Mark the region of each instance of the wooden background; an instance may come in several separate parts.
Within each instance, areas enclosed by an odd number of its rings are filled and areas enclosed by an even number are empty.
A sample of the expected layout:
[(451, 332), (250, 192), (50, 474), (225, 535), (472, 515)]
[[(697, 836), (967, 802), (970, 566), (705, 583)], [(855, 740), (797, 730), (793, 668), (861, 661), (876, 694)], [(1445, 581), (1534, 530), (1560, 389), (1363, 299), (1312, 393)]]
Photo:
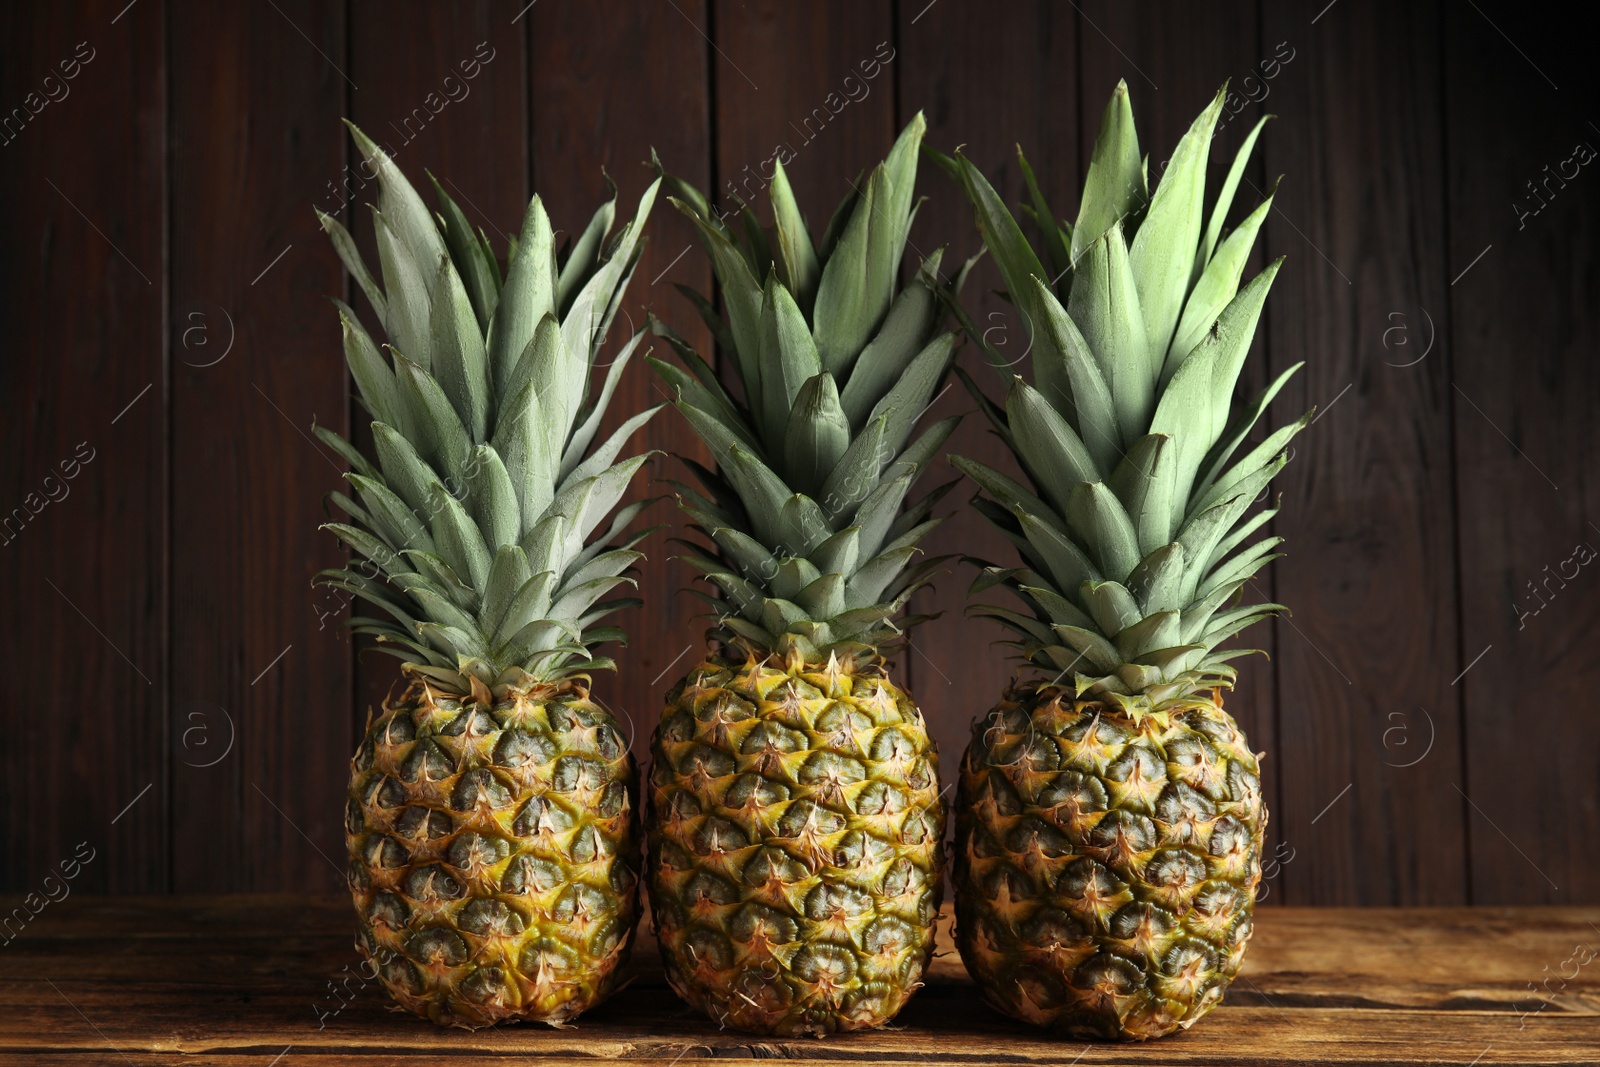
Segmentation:
[[(1259, 113), (1274, 112), (1248, 179), (1257, 190), (1286, 174), (1257, 259), (1287, 254), (1247, 378), (1307, 361), (1271, 418), (1323, 408), (1279, 483), (1289, 555), (1261, 587), (1295, 615), (1252, 633), (1273, 659), (1249, 661), (1233, 706), (1267, 761), (1274, 858), (1267, 866), (1270, 904), (1594, 903), (1600, 891), (1600, 733), (1595, 726), (1600, 580), (1597, 493), (1597, 171), (1573, 146), (1600, 144), (1592, 62), (1577, 34), (1523, 4), (1455, 3), (998, 4), (976, 0), (742, 4), (716, 0), (438, 4), (109, 0), (5, 5), (0, 11), (0, 389), (6, 403), (0, 513), (16, 518), (0, 538), (4, 715), (0, 738), (0, 891), (31, 891), (84, 841), (94, 851), (73, 889), (134, 893), (338, 888), (346, 765), (367, 705), (395, 679), (389, 657), (359, 657), (337, 624), (348, 612), (308, 581), (342, 554), (317, 524), (340, 467), (307, 428), (355, 422), (330, 295), (352, 290), (311, 209), (335, 210), (367, 242), (366, 195), (340, 192), (354, 154), (337, 120), (346, 115), (388, 144), (414, 179), (429, 167), (493, 236), (511, 228), (536, 187), (561, 228), (579, 229), (602, 197), (604, 165), (630, 204), (646, 184), (648, 149), (701, 186), (720, 186), (789, 142), (794, 186), (815, 226), (918, 108), (936, 148), (964, 145), (1011, 199), (1021, 194), (1012, 143), (1023, 143), (1058, 209), (1070, 215), (1103, 102), (1119, 77), (1129, 81), (1143, 142), (1159, 161), (1224, 78), (1249, 97), (1217, 141), (1228, 156)], [(904, 670), (937, 731), (950, 777), (968, 730), (1010, 673), (987, 624), (960, 619), (965, 574), (944, 579)], [(700, 640), (683, 566), (658, 535), (641, 585), (651, 607), (624, 620), (636, 637), (600, 694), (635, 722), (641, 751), (662, 694)], [(704, 347), (707, 339), (669, 283), (710, 284), (684, 222), (663, 207), (627, 304), (634, 324), (650, 306)], [(914, 246), (976, 248), (969, 212), (944, 177), (925, 167)], [(959, 515), (930, 547), (997, 552), (976, 516)], [(667, 411), (648, 427), (649, 447), (691, 449), (682, 420)], [(649, 376), (633, 373), (618, 398), (621, 412), (660, 399)], [(996, 455), (974, 417), (958, 435), (959, 451)], [(989, 296), (979, 318), (999, 341), (1015, 326)], [(807, 142), (802, 121), (831, 105), (825, 126)], [(970, 407), (956, 388), (940, 409)], [(986, 266), (970, 292), (996, 284)]]

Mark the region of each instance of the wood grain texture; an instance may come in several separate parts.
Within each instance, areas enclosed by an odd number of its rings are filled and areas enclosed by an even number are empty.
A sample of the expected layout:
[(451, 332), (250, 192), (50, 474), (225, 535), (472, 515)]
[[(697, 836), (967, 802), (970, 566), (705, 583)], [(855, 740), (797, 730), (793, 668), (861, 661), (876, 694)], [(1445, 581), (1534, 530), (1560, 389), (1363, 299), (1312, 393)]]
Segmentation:
[(328, 121), (342, 109), (345, 81), (323, 56), (343, 53), (343, 18), (311, 3), (250, 8), (247, 17), (207, 4), (175, 3), (170, 16), (173, 99), (171, 109), (172, 248), (168, 267), (172, 291), (172, 677), (171, 686), (173, 890), (236, 891), (260, 884), (329, 889), (339, 878), (316, 849), (338, 856), (340, 782), (350, 694), (349, 656), (337, 641), (312, 639), (318, 619), (304, 594), (317, 570), (340, 565), (343, 551), (317, 528), (322, 512), (315, 487), (335, 487), (343, 462), (310, 435), (313, 422), (346, 432), (346, 372), (339, 358), (307, 359), (307, 353), (328, 353), (329, 316), (325, 295), (340, 292), (342, 268), (307, 205), (341, 164), (341, 137)]
[[(1466, 706), (1465, 766), (1458, 782), (1471, 849), (1472, 900), (1485, 903), (1594, 900), (1600, 892), (1593, 842), (1600, 838), (1600, 806), (1592, 799), (1600, 774), (1600, 746), (1584, 681), (1600, 669), (1600, 565), (1600, 437), (1593, 422), (1600, 407), (1600, 335), (1594, 313), (1600, 281), (1596, 250), (1600, 234), (1600, 118), (1591, 110), (1600, 81), (1584, 40), (1533, 36), (1524, 11), (1502, 3), (1449, 11), (1444, 26), (1449, 98), (1447, 193), (1451, 209), (1449, 349), (1459, 493), (1463, 638), (1459, 667)], [(1527, 685), (1506, 685), (1510, 675), (1534, 679)]]
[[(775, 1058), (815, 1063), (1100, 1063), (1249, 1064), (1295, 1062), (1383, 1064), (1579, 1063), (1600, 1057), (1600, 984), (1592, 960), (1600, 952), (1599, 909), (1276, 909), (1262, 916), (1241, 977), (1223, 1005), (1193, 1030), (1151, 1045), (1095, 1046), (1051, 1039), (987, 1010), (953, 953), (936, 959), (926, 985), (890, 1029), (819, 1040), (762, 1040), (716, 1028), (677, 1000), (666, 986), (647, 935), (638, 947), (634, 983), (568, 1030), (517, 1026), (472, 1032), (442, 1029), (390, 1010), (375, 984), (361, 980), (343, 898), (238, 896), (221, 898), (72, 898), (52, 906), (0, 955), (0, 1064), (122, 1055), (134, 1063), (263, 1063), (284, 1052), (283, 1063), (345, 1064), (470, 1057), (473, 1063), (666, 1063), (708, 1058), (742, 1063)], [(1541, 993), (1529, 988), (1542, 975), (1557, 975)]]
[(1268, 175), (1286, 175), (1265, 229), (1267, 254), (1289, 256), (1269, 302), (1267, 338), (1273, 372), (1304, 359), (1306, 366), (1279, 395), (1275, 426), (1315, 406), (1321, 415), (1295, 442), (1295, 456), (1278, 485), (1284, 500), (1275, 527), (1291, 555), (1272, 567), (1274, 596), (1295, 613), (1276, 622), (1283, 789), (1277, 825), (1296, 858), (1282, 875), (1284, 898), (1289, 903), (1446, 904), (1467, 902), (1461, 799), (1450, 784), (1459, 776), (1458, 653), (1455, 542), (1447, 517), (1454, 508), (1449, 385), (1442, 360), (1407, 367), (1383, 346), (1395, 314), (1445, 306), (1445, 214), (1440, 198), (1440, 43), (1436, 5), (1338, 4), (1313, 25), (1300, 9), (1265, 4), (1263, 49), (1295, 51), (1271, 84), (1268, 108), (1286, 116), (1262, 137)]
[[(575, 0), (229, 5), (103, 0), (0, 10), (0, 391), (8, 400), (0, 478), (0, 598), (11, 610), (0, 665), (17, 694), (0, 712), (0, 889), (30, 891), (82, 843), (97, 850), (75, 887), (114, 891), (311, 888), (337, 885), (339, 799), (361, 717), (397, 677), (387, 656), (352, 661), (343, 601), (306, 588), (311, 572), (341, 557), (319, 505), (338, 467), (303, 436), (313, 418), (365, 434), (344, 375), (330, 293), (371, 314), (338, 267), (309, 207), (338, 210), (370, 254), (369, 189), (345, 185), (349, 115), (387, 143), (412, 175), (433, 169), (501, 247), (536, 185), (570, 232), (597, 206), (607, 167), (628, 210), (646, 184), (648, 148), (702, 186), (762, 202), (762, 167), (780, 143), (814, 228), (917, 108), (927, 111), (933, 147), (964, 145), (1014, 203), (1021, 193), (1011, 145), (1022, 141), (1061, 213), (1072, 216), (1085, 155), (1110, 85), (1127, 76), (1153, 168), (1224, 76), (1251, 102), (1216, 140), (1226, 157), (1256, 114), (1274, 112), (1249, 177), (1258, 190), (1287, 175), (1262, 245), (1286, 255), (1248, 379), (1307, 360), (1270, 421), (1322, 405), (1282, 480), (1288, 553), (1259, 585), (1295, 615), (1250, 634), (1275, 659), (1246, 661), (1233, 709), (1267, 760), (1277, 871), (1270, 903), (1581, 903), (1600, 898), (1600, 741), (1589, 721), (1600, 586), (1574, 546), (1600, 549), (1593, 414), (1599, 408), (1595, 164), (1570, 162), (1578, 141), (1600, 149), (1588, 39), (1507, 3), (1380, 5), (1368, 0), (1145, 6), (925, 0), (869, 5), (684, 0), (647, 5)], [(988, 624), (961, 618), (968, 573), (954, 572), (916, 605), (944, 616), (920, 631), (903, 667), (953, 771), (969, 729), (1011, 673)], [(640, 584), (650, 607), (618, 619), (635, 637), (597, 688), (646, 744), (661, 696), (702, 640), (690, 574), (662, 533), (648, 539)], [(706, 348), (707, 335), (671, 283), (710, 284), (685, 222), (663, 202), (627, 304), (634, 326), (652, 309)], [(949, 244), (951, 262), (977, 248), (970, 215), (945, 177), (923, 165), (916, 249)], [(963, 511), (928, 541), (929, 552), (1000, 552), (979, 517)], [(637, 444), (704, 455), (680, 416), (662, 411)], [(986, 328), (1009, 321), (986, 262), (968, 288)], [(630, 370), (612, 418), (663, 398), (643, 366)], [(953, 447), (1007, 465), (978, 417), (969, 417)], [(637, 492), (659, 492), (676, 465), (659, 460)], [(939, 415), (971, 410), (958, 385), (939, 401)], [(463, 78), (482, 41), (495, 55)], [(69, 81), (59, 64), (93, 50)], [(682, 525), (669, 503), (647, 520)]]
[[(787, 146), (785, 169), (809, 227), (819, 235), (852, 183), (886, 155), (897, 132), (892, 86), (898, 59), (890, 7), (833, 0), (801, 6), (770, 0), (714, 4), (714, 55), (711, 66), (716, 91), (715, 112), (717, 147), (715, 200), (719, 207), (744, 199), (769, 223), (763, 169), (768, 175), (779, 146)], [(877, 75), (864, 78), (863, 63)]]
[[(1072, 213), (1079, 181), (1076, 14), (1060, 7), (939, 3), (900, 5), (898, 69), (902, 124), (920, 109), (928, 120), (927, 145), (948, 154), (960, 146), (1013, 207), (1026, 195), (1015, 154), (1019, 144), (1062, 213)], [(994, 623), (966, 618), (964, 596), (975, 572), (971, 566), (952, 560), (951, 570), (915, 599), (913, 611), (940, 615), (917, 631), (910, 662), (917, 685), (915, 694), (941, 752), (941, 774), (952, 782), (971, 736), (971, 724), (992, 707), (1017, 669), (1011, 649), (990, 643), (1010, 636)], [(957, 184), (926, 160), (919, 171), (923, 196), (911, 241), (926, 254), (945, 246), (942, 268), (946, 278), (982, 248), (969, 202)], [(947, 521), (923, 542), (928, 555), (968, 555), (1009, 565), (1017, 550), (967, 503), (976, 490), (967, 480), (946, 496)], [(1026, 374), (1026, 329), (997, 291), (1004, 286), (991, 257), (983, 256), (969, 278), (962, 297), (987, 340)], [(945, 450), (1017, 475), (1017, 465), (958, 379), (927, 416), (927, 422), (960, 414), (966, 416)], [(964, 343), (957, 361), (990, 397), (1003, 404), (1006, 379), (989, 369), (975, 343)], [(958, 472), (941, 461), (924, 476), (924, 490), (956, 477)], [(1017, 49), (1018, 40), (1033, 40), (1033, 48)]]
[(165, 124), (163, 6), (155, 2), (114, 22), (120, 3), (6, 4), (1, 12), (0, 223), (7, 251), (0, 263), (0, 392), (6, 397), (5, 462), (0, 465), (0, 598), (6, 609), (4, 668), (29, 695), (7, 703), (0, 768), (0, 884), (35, 890), (85, 841), (97, 854), (80, 883), (100, 891), (149, 892), (167, 888), (166, 764), (167, 642), (167, 384), (164, 353)]
[[(641, 195), (655, 176), (649, 165), (653, 148), (669, 171), (706, 189), (711, 183), (712, 157), (706, 4), (689, 2), (647, 6), (612, 0), (584, 5), (542, 5), (530, 8), (533, 171), (556, 227), (577, 234), (606, 197), (605, 174), (618, 184), (618, 223), (632, 218)], [(630, 634), (627, 647), (609, 649), (619, 671), (597, 675), (595, 693), (618, 716), (638, 758), (645, 756), (666, 689), (692, 666), (702, 641), (701, 604), (681, 591), (694, 581), (694, 570), (675, 558), (674, 529), (655, 532), (637, 547), (647, 556), (636, 575), (644, 608), (620, 613), (614, 621)], [(685, 284), (707, 295), (712, 292), (711, 269), (695, 241), (692, 227), (661, 192), (647, 226), (648, 242), (593, 374), (603, 376), (618, 349), (655, 314), (668, 321), (702, 353), (712, 356), (709, 332), (673, 286)], [(640, 526), (680, 525), (666, 478), (682, 479), (683, 471), (666, 450), (709, 463), (709, 455), (671, 407), (659, 411), (633, 439), (624, 456), (657, 449), (623, 502), (664, 496), (638, 519)], [(671, 394), (642, 358), (648, 352), (671, 358), (648, 334), (623, 374), (601, 431), (604, 436), (637, 411), (667, 403)]]

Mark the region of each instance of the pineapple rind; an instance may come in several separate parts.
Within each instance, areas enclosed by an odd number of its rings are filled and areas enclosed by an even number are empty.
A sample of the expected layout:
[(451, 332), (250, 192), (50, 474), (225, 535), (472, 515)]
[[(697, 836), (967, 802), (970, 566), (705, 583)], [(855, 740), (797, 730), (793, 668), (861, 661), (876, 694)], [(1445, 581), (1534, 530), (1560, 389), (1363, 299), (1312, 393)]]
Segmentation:
[(639, 844), (635, 827), (636, 767), (613, 717), (575, 681), (512, 690), (487, 702), (458, 697), (419, 679), (372, 721), (352, 763), (346, 834), (352, 895), (360, 920), (356, 945), (398, 1004), (439, 1024), (472, 1028), (508, 1021), (569, 1022), (613, 992), (628, 956), (638, 917)]
[(944, 811), (938, 784), (936, 748), (910, 695), (891, 683), (880, 663), (857, 669), (851, 659), (806, 662), (799, 656), (756, 658), (739, 661), (714, 656), (696, 667), (668, 696), (667, 711), (654, 734), (647, 811), (651, 913), (669, 981), (682, 998), (727, 1027), (774, 1036), (819, 1035), (882, 1025), (892, 1018), (918, 987), (934, 950), (934, 919), (942, 897)]
[(977, 721), (962, 765), (956, 808), (956, 937), (963, 961), (991, 1004), (1007, 1015), (1075, 1038), (1141, 1040), (1189, 1027), (1216, 1005), (1237, 973), (1250, 935), (1267, 815), (1262, 802), (1257, 758), (1215, 692), (1174, 712), (1136, 720), (1096, 701), (1080, 701), (1059, 685), (1014, 685), (988, 715)]

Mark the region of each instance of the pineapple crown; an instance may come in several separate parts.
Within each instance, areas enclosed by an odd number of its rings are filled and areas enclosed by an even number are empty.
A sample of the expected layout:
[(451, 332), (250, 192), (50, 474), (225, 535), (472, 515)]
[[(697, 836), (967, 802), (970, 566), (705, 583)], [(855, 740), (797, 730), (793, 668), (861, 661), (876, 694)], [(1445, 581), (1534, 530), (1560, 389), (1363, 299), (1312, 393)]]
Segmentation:
[(380, 648), (406, 661), (407, 669), (456, 692), (551, 681), (614, 664), (590, 651), (597, 643), (625, 640), (622, 630), (595, 624), (637, 598), (601, 599), (632, 580), (626, 573), (641, 556), (631, 549), (646, 533), (626, 531), (647, 501), (627, 505), (595, 536), (647, 456), (616, 460), (625, 443), (660, 407), (633, 415), (596, 448), (596, 431), (643, 330), (626, 342), (593, 396), (589, 373), (643, 249), (640, 234), (660, 182), (647, 189), (634, 218), (607, 244), (615, 214), (615, 189), (579, 238), (559, 254), (543, 203), (533, 197), (503, 275), (483, 231), (474, 232), (455, 203), (434, 183), (440, 210), (435, 217), (386, 153), (352, 125), (351, 133), (380, 186), (373, 214), (383, 285), (372, 277), (344, 226), (319, 211), (320, 222), (381, 321), (389, 343), (380, 350), (351, 309), (338, 301), (345, 353), (363, 405), (373, 417), (374, 462), (326, 427), (315, 431), (348, 462), (358, 502), (336, 492), (330, 497), (352, 520), (325, 525), (363, 559), (319, 574), (317, 581), (363, 598), (390, 618), (352, 618), (354, 631), (376, 635)]
[(683, 339), (659, 321), (654, 329), (679, 353), (684, 369), (654, 358), (649, 362), (676, 391), (678, 407), (716, 458), (715, 472), (685, 458), (700, 487), (674, 482), (681, 506), (711, 547), (689, 544), (685, 557), (717, 590), (700, 594), (718, 613), (711, 637), (752, 650), (869, 659), (925, 616), (894, 619), (943, 561), (935, 558), (910, 566), (919, 541), (941, 520), (929, 516), (953, 481), (908, 504), (908, 493), (958, 423), (956, 418), (939, 421), (912, 440), (913, 431), (947, 374), (957, 342), (953, 333), (939, 331), (941, 293), (954, 294), (967, 271), (947, 284), (939, 280), (940, 251), (925, 258), (913, 279), (897, 292), (896, 278), (917, 204), (912, 197), (925, 120), (918, 113), (863, 185), (858, 180), (815, 244), (777, 159), (769, 193), (775, 225), (765, 230), (747, 205), (740, 204), (738, 229), (728, 226), (699, 189), (658, 169), (677, 207), (690, 218), (713, 265), (728, 318), (725, 323), (706, 298), (682, 286), (728, 359), (732, 391)]
[(1245, 517), (1287, 461), (1286, 446), (1311, 418), (1309, 413), (1234, 458), (1264, 410), (1300, 364), (1290, 368), (1237, 411), (1232, 396), (1280, 258), (1240, 288), (1242, 273), (1272, 194), (1224, 238), (1222, 227), (1265, 117), (1249, 132), (1205, 218), (1206, 162), (1226, 86), (1184, 134), (1151, 195), (1137, 140), (1126, 83), (1118, 83), (1094, 147), (1076, 224), (1056, 220), (1019, 148), (1018, 158), (1031, 203), (1024, 208), (1042, 234), (1048, 273), (990, 183), (961, 153), (939, 161), (961, 181), (975, 208), (977, 225), (1029, 330), (1033, 384), (1013, 374), (962, 313), (956, 312), (1007, 385), (1003, 408), (962, 375), (978, 403), (1026, 473), (1031, 489), (968, 457), (950, 457), (982, 490), (974, 505), (1019, 547), (1024, 565), (1004, 568), (982, 560), (973, 594), (1003, 584), (1023, 602), (1026, 613), (986, 604), (973, 610), (1015, 630), (1024, 659), (1058, 677), (1072, 671), (1078, 694), (1113, 699), (1138, 710), (1235, 679), (1227, 660), (1256, 650), (1214, 651), (1219, 644), (1283, 606), (1271, 603), (1237, 606), (1241, 591), (1282, 540), (1270, 537), (1239, 547), (1277, 512), (1276, 506)]

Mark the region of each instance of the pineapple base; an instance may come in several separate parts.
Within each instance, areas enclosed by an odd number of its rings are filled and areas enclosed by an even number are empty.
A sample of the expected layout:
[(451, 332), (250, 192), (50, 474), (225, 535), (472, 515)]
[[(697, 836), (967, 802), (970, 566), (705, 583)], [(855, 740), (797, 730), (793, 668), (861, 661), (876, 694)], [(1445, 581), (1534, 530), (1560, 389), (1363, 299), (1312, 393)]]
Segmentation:
[(934, 947), (934, 918), (941, 902), (944, 812), (939, 793), (936, 751), (918, 707), (888, 679), (880, 661), (864, 666), (803, 662), (797, 654), (738, 660), (713, 655), (673, 688), (653, 740), (647, 810), (650, 907), (669, 982), (681, 997), (725, 1027), (762, 1035), (819, 1035), (879, 1026), (893, 1018), (920, 985)]
[(634, 823), (635, 766), (614, 720), (576, 680), (472, 698), (448, 692), (419, 678), (369, 722), (365, 739), (353, 758), (346, 828), (350, 886), (360, 923), (356, 944), (397, 1004), (438, 1024), (474, 1028), (509, 1020), (565, 1024), (612, 993), (628, 955), (638, 917), (638, 845)]
[(1108, 705), (1074, 700), (1070, 690), (1038, 683), (1012, 686), (986, 717), (976, 722), (960, 774), (955, 867), (958, 947), (964, 963), (992, 1006), (1010, 1016), (1079, 1039), (1142, 1040), (1189, 1027), (1218, 1003), (1238, 970), (1250, 935), (1267, 816), (1261, 797), (1258, 762), (1234, 720), (1222, 709), (1219, 692), (1191, 694), (1168, 713), (1133, 718)]

